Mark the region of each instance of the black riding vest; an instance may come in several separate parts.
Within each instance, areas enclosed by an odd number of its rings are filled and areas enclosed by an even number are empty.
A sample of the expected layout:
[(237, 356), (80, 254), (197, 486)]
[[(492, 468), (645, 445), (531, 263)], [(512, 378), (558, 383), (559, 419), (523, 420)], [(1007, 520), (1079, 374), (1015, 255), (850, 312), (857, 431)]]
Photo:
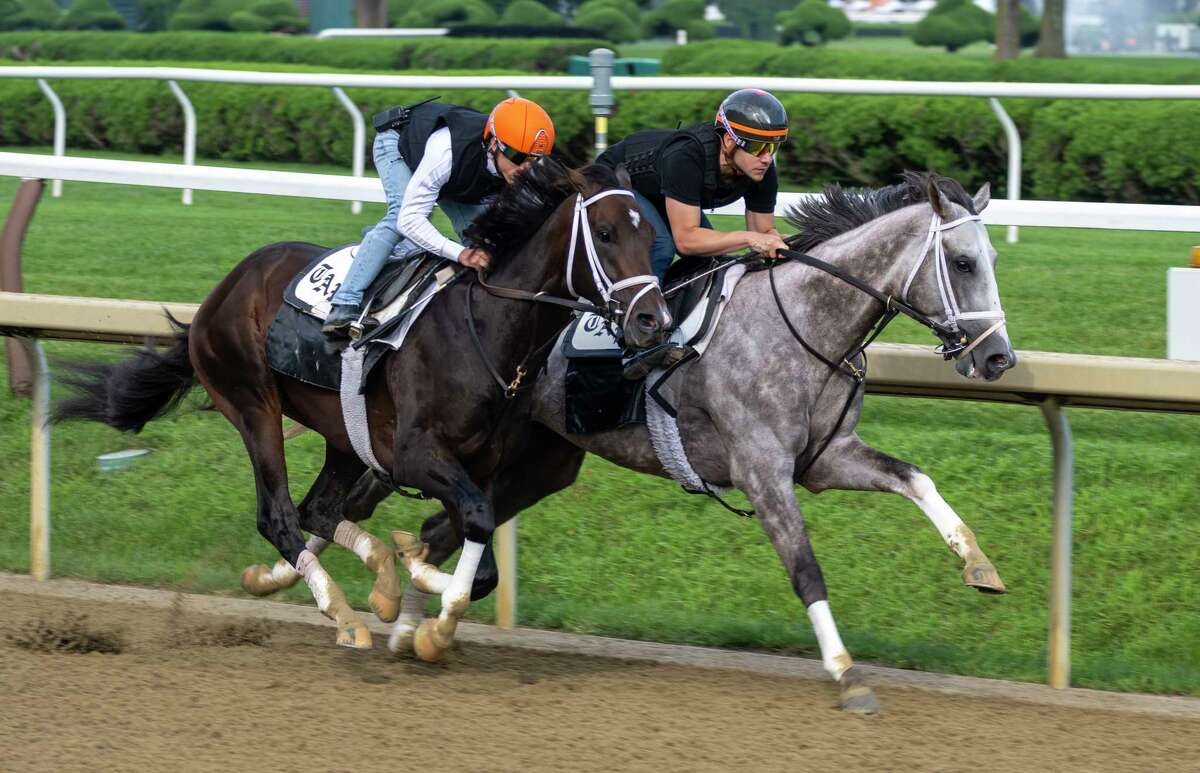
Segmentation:
[(450, 130), (453, 163), (451, 175), (438, 195), (460, 203), (476, 204), (501, 189), (504, 180), (488, 172), (487, 158), (482, 138), (487, 119), (487, 115), (462, 107), (431, 102), (416, 107), (412, 110), (407, 127), (400, 132), (399, 149), (410, 169), (415, 171), (423, 158), (426, 144), (431, 134), (444, 126)]
[(721, 146), (720, 137), (714, 130), (711, 124), (698, 124), (682, 129), (652, 129), (635, 132), (625, 139), (625, 167), (631, 178), (634, 188), (653, 200), (661, 199), (663, 195), (659, 180), (658, 161), (663, 149), (677, 142), (697, 142), (704, 152), (704, 172), (701, 196), (702, 208), (706, 209), (724, 205), (741, 197), (741, 192), (726, 201), (717, 202), (716, 197), (723, 187), (719, 171)]

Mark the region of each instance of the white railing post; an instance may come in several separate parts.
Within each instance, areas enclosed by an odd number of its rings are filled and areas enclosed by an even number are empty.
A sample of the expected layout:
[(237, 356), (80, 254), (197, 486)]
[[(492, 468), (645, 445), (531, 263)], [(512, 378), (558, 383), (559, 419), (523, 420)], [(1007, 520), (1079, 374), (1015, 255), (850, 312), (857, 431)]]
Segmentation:
[[(59, 156), (65, 156), (66, 113), (62, 101), (54, 91), (44, 79), (38, 77), (37, 82), (40, 89), (52, 104), (55, 119), (54, 136), (54, 155)], [(62, 196), (62, 179), (53, 179), (51, 187), (51, 195), (56, 198)]]
[(33, 367), (33, 381), (31, 419), (30, 520), (30, 573), (35, 580), (44, 581), (50, 577), (50, 432), (49, 422), (50, 400), (50, 378), (44, 351), (37, 338), (21, 338)]
[(493, 547), (498, 570), (499, 583), (497, 587), (495, 613), (496, 625), (503, 629), (513, 629), (517, 623), (517, 594), (518, 578), (517, 537), (517, 517), (514, 516), (495, 530), (493, 534)]
[[(356, 177), (362, 177), (364, 173), (365, 118), (353, 101), (349, 99), (341, 87), (333, 87), (333, 92), (339, 101), (351, 116), (353, 121), (354, 141), (352, 160), (352, 174)], [(362, 210), (362, 201), (353, 201), (352, 206), (352, 214), (359, 214)]]
[[(168, 85), (182, 107), (185, 121), (184, 140), (183, 146), (184, 150), (183, 163), (188, 166), (194, 165), (195, 161), (196, 129), (196, 118), (194, 108), (187, 96), (174, 80), (167, 80)], [(186, 187), (182, 193), (182, 204), (187, 205), (192, 205), (192, 189)]]
[(595, 119), (595, 131), (594, 150), (596, 157), (607, 149), (608, 118), (611, 114), (615, 102), (612, 87), (612, 74), (614, 63), (614, 54), (610, 49), (600, 48), (590, 51), (590, 65), (593, 82), (589, 96), (589, 102)]
[[(996, 98), (989, 98), (989, 104), (1004, 128), (1007, 139), (1008, 149), (1008, 167), (1007, 198), (1011, 201), (1019, 201), (1021, 197), (1021, 181), (1022, 149), (1020, 136), (1015, 124)], [(1018, 226), (1010, 225), (1007, 230), (1007, 243), (1018, 243)]]
[(1039, 405), (1051, 434), (1053, 450), (1054, 488), (1053, 497), (1053, 538), (1051, 564), (1051, 585), (1049, 607), (1048, 682), (1051, 687), (1059, 689), (1069, 687), (1071, 668), (1071, 587), (1073, 500), (1073, 453), (1071, 431), (1059, 398), (1047, 398)]

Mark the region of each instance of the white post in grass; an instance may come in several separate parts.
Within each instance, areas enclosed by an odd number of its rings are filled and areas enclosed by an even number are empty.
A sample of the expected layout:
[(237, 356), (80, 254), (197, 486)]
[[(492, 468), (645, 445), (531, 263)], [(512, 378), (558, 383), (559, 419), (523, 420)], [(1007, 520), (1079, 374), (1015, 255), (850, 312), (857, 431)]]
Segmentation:
[[(65, 142), (66, 114), (62, 101), (54, 91), (44, 79), (38, 78), (37, 83), (40, 89), (52, 104), (55, 121), (53, 140), (54, 150), (54, 156), (65, 156)], [(62, 179), (53, 179), (51, 187), (51, 194), (55, 199), (62, 196)]]
[[(168, 85), (183, 110), (185, 125), (183, 152), (183, 163), (188, 166), (193, 166), (195, 162), (196, 130), (196, 115), (192, 104), (187, 96), (174, 80), (168, 80)], [(192, 205), (192, 189), (186, 187), (182, 193), (182, 204), (187, 205)]]
[(499, 583), (496, 592), (496, 601), (495, 610), (497, 626), (503, 629), (513, 629), (517, 622), (517, 518), (514, 517), (497, 528), (493, 534), (494, 553), (498, 569)]

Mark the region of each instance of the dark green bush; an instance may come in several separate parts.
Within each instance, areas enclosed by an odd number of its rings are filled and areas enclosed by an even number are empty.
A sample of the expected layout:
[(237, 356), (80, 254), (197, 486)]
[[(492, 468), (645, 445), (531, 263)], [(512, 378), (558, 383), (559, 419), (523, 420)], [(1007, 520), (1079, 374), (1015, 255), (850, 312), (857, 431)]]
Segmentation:
[(109, 4), (108, 0), (76, 0), (60, 21), (58, 26), (65, 30), (123, 30), (127, 26), (123, 17)]
[(912, 38), (915, 43), (922, 46), (940, 46), (951, 52), (975, 42), (993, 39), (995, 22), (994, 16), (976, 5), (970, 0), (939, 0), (938, 4), (915, 27)]
[(54, 0), (0, 0), (0, 30), (47, 30), (57, 28), (64, 14)]
[(631, 42), (641, 37), (641, 32), (634, 20), (616, 8), (608, 5), (597, 7), (590, 7), (577, 13), (573, 22), (578, 26), (596, 30), (612, 42)]
[(676, 29), (684, 28), (688, 22), (703, 21), (705, 6), (705, 0), (665, 0), (660, 6), (648, 13), (642, 14), (643, 30), (650, 36), (673, 36)]
[(514, 0), (504, 11), (500, 19), (500, 24), (508, 26), (554, 27), (564, 26), (565, 22), (562, 16), (549, 8), (534, 0)]
[(819, 45), (828, 41), (847, 37), (851, 30), (850, 21), (841, 9), (831, 7), (823, 0), (804, 0), (792, 10), (778, 14), (777, 20), (782, 28), (780, 42), (785, 45), (796, 43), (807, 45)]
[(486, 25), (496, 23), (497, 16), (490, 6), (480, 0), (433, 0), (435, 2), (415, 4), (410, 11), (396, 22), (396, 26), (407, 27), (439, 27), (460, 24)]
[(416, 69), (514, 69), (547, 72), (563, 72), (569, 55), (586, 55), (591, 49), (606, 45), (606, 41), (593, 39), (567, 39), (505, 40), (488, 38), (399, 40), (377, 39), (343, 39), (321, 40), (304, 37), (266, 36), (258, 34), (199, 32), (170, 32), (147, 35), (120, 32), (38, 33), (0, 33), (0, 58), (53, 61), (109, 60), (275, 62), (285, 64), (306, 64), (332, 68), (382, 71)]

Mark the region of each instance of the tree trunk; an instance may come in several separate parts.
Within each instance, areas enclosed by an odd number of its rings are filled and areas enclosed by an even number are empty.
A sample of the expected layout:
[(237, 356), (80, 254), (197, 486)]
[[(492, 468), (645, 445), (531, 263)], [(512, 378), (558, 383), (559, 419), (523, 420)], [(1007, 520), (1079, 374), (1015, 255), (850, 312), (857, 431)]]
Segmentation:
[(1035, 56), (1043, 58), (1065, 58), (1064, 8), (1065, 0), (1045, 0), (1038, 45), (1035, 51)]
[(1018, 23), (1018, 14), (1019, 0), (997, 0), (995, 41), (996, 45), (995, 60), (1007, 60), (1018, 59), (1020, 52), (1020, 37)]
[(387, 11), (387, 5), (386, 0), (354, 0), (354, 5), (356, 24), (358, 28), (383, 28), (388, 26)]

